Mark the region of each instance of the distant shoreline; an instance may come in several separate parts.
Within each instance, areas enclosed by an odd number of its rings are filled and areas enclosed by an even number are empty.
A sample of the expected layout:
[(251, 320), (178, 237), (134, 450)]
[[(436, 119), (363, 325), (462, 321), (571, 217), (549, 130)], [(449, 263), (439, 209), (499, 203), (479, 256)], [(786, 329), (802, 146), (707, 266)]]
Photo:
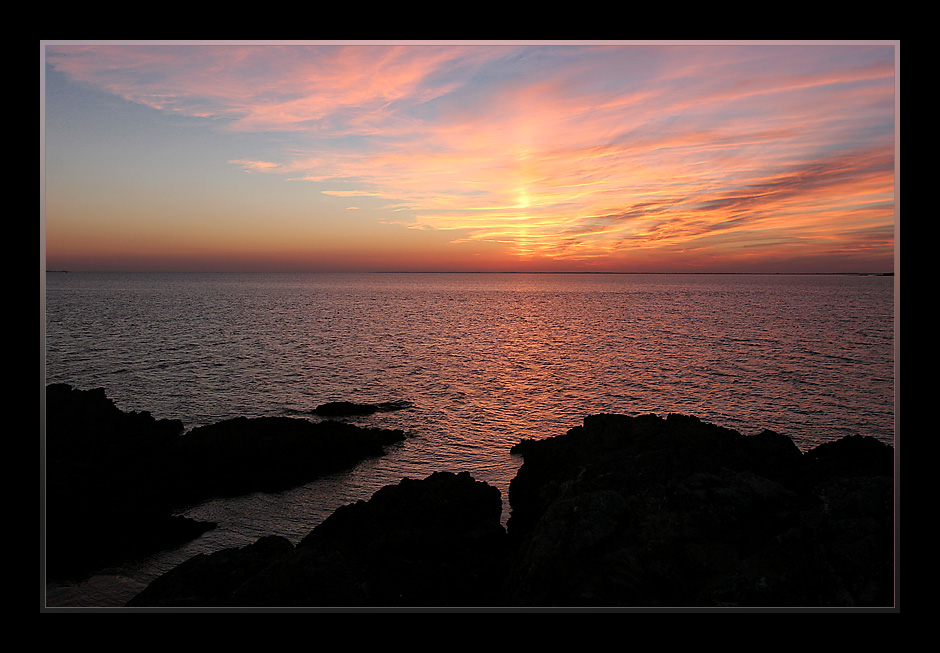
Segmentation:
[(301, 270), (164, 270), (46, 270), (46, 274), (84, 273), (107, 274), (490, 274), (505, 275), (509, 274), (556, 275), (695, 275), (699, 276), (712, 275), (739, 276), (884, 276), (891, 277), (895, 276), (895, 272), (696, 272), (690, 271), (658, 272), (592, 271), (475, 271), (453, 270), (432, 271), (426, 270), (367, 270), (353, 271)]

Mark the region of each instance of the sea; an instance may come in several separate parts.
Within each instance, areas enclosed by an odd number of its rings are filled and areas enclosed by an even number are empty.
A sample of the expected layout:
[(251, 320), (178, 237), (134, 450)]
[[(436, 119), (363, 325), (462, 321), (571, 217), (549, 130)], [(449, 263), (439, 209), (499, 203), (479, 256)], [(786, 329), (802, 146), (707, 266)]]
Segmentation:
[(220, 525), (185, 546), (102, 571), (77, 584), (44, 586), (46, 606), (109, 608), (122, 606), (156, 577), (197, 554), (246, 545), (265, 535), (282, 535), (296, 543), (339, 506), (370, 497), (377, 489), (405, 478), (424, 478), (436, 471), (467, 471), (502, 491), (505, 521), (509, 517), (508, 487), (523, 461), (509, 452), (518, 441), (561, 435), (591, 414), (685, 414), (750, 435), (768, 429), (789, 435), (802, 450), (857, 433), (896, 445), (897, 311), (896, 277), (876, 275), (770, 274), (286, 273), (125, 273), (47, 272), (43, 289), (44, 384), (64, 382), (80, 389), (102, 388), (122, 411), (148, 411), (156, 418), (181, 419), (187, 429), (235, 417), (288, 416), (314, 420), (310, 410), (327, 401), (402, 402), (407, 408), (350, 419), (358, 425), (405, 429), (409, 437), (380, 457), (288, 491), (209, 501), (182, 514)]

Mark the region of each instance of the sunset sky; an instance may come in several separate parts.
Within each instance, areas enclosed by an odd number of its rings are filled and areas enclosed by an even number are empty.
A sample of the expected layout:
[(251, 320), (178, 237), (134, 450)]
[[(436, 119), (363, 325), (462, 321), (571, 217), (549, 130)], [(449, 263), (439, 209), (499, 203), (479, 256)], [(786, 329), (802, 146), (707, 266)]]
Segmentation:
[(41, 117), (41, 237), (47, 269), (94, 270), (493, 270), (793, 272), (885, 272), (895, 269), (898, 42), (775, 43), (505, 42), (302, 42), (252, 43), (204, 42), (43, 42)]

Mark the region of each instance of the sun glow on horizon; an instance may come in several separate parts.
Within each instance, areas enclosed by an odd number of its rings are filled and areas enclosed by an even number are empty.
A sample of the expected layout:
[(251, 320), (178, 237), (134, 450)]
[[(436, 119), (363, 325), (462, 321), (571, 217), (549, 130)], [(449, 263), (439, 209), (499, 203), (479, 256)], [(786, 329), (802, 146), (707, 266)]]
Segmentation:
[(47, 45), (47, 257), (50, 262), (142, 258), (199, 260), (199, 251), (256, 265), (291, 260), (290, 266), (319, 265), (330, 259), (382, 265), (517, 268), (643, 270), (863, 270), (890, 271), (894, 260), (896, 79), (893, 45), (774, 46), (494, 45), (64, 45)]

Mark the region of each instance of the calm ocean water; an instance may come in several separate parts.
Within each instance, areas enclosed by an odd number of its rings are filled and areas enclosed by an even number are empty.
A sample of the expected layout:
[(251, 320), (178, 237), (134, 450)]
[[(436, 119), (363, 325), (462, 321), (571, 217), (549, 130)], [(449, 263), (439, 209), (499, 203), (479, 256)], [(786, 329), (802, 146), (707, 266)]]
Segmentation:
[(359, 424), (402, 428), (414, 435), (386, 456), (291, 491), (210, 502), (185, 513), (221, 525), (190, 545), (132, 566), (110, 570), (76, 587), (48, 589), (49, 605), (121, 605), (152, 578), (197, 553), (248, 544), (264, 534), (281, 534), (296, 542), (338, 506), (371, 496), (376, 489), (405, 477), (422, 478), (437, 470), (466, 471), (506, 493), (520, 463), (508, 451), (518, 440), (559, 435), (591, 413), (684, 413), (749, 434), (768, 428), (790, 435), (803, 449), (856, 432), (893, 443), (895, 423), (894, 279), (890, 277), (825, 275), (374, 274), (132, 274), (71, 272), (46, 274), (46, 383), (65, 382), (82, 389), (103, 387), (121, 410), (149, 410), (155, 417), (181, 419), (188, 428), (237, 416), (299, 415), (326, 401), (409, 401), (412, 408), (353, 420)]

